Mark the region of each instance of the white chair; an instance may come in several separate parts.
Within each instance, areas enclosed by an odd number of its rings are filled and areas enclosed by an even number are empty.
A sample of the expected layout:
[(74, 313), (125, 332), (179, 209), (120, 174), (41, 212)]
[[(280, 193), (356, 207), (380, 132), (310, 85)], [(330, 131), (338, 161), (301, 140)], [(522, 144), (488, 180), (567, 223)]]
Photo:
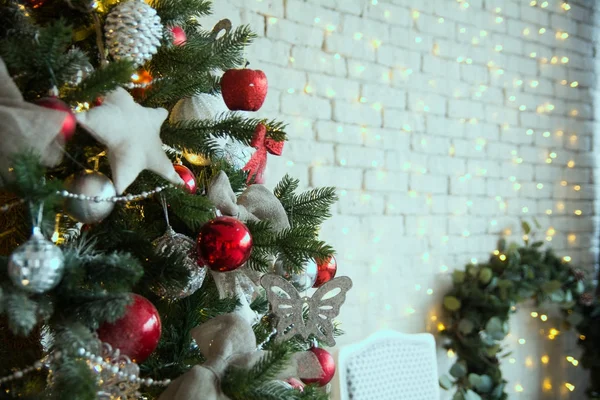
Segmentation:
[(340, 349), (338, 364), (341, 400), (439, 400), (439, 390), (435, 341), (432, 335), (427, 333), (415, 334), (404, 334), (392, 331), (380, 331), (361, 342)]

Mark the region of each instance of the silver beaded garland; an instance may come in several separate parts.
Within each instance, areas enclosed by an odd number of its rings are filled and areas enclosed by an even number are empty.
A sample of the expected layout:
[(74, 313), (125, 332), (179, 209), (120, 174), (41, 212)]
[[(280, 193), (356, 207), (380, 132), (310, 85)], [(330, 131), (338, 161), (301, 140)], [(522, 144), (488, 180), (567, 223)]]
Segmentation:
[(114, 7), (112, 11), (107, 16), (104, 28), (107, 47), (114, 60), (129, 60), (134, 62), (136, 66), (140, 66), (146, 61), (150, 60), (157, 51), (160, 46), (160, 41), (163, 35), (163, 26), (159, 17), (154, 9), (142, 0), (134, 0), (121, 3)]
[[(66, 185), (69, 191), (76, 196), (69, 196), (65, 202), (65, 212), (74, 219), (82, 223), (90, 224), (99, 222), (105, 218), (111, 213), (115, 206), (114, 202), (101, 201), (101, 199), (114, 197), (116, 193), (115, 187), (111, 180), (103, 174), (96, 171), (87, 170), (83, 172), (72, 176), (67, 180)], [(92, 198), (92, 200), (87, 199)]]
[(304, 264), (304, 272), (297, 274), (291, 273), (286, 269), (282, 259), (278, 258), (275, 263), (273, 269), (274, 273), (286, 279), (299, 291), (307, 290), (313, 286), (317, 278), (318, 270), (318, 266), (314, 260), (310, 260)]
[(62, 277), (64, 269), (64, 256), (61, 250), (51, 242), (44, 237), (39, 228), (36, 227), (30, 239), (25, 243), (16, 249), (10, 256), (8, 267), (8, 274), (14, 285), (28, 292), (35, 293), (43, 293), (55, 287), (60, 281)]
[(184, 266), (190, 271), (190, 277), (188, 282), (184, 289), (175, 293), (171, 293), (162, 287), (156, 288), (156, 293), (161, 296), (173, 299), (180, 299), (191, 295), (197, 291), (202, 285), (206, 276), (207, 269), (198, 265), (195, 255), (196, 244), (194, 240), (182, 234), (177, 233), (168, 225), (167, 232), (152, 243), (156, 246), (156, 253), (168, 256), (176, 253), (185, 255), (183, 262)]

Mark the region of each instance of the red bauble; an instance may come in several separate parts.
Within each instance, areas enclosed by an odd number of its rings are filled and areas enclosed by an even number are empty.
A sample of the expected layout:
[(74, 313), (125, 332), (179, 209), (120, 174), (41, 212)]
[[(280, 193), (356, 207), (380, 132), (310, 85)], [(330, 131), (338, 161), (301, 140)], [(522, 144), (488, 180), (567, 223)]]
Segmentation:
[(41, 7), (47, 1), (45, 0), (28, 0), (27, 3), (30, 6), (35, 9)]
[(225, 72), (221, 80), (221, 88), (223, 98), (228, 108), (233, 111), (241, 110), (242, 111), (256, 111), (261, 108), (267, 94), (268, 84), (266, 76), (263, 71), (247, 69), (232, 69)]
[(186, 43), (187, 39), (186, 33), (185, 32), (181, 27), (177, 26), (170, 28), (171, 33), (173, 37), (173, 44), (176, 46), (180, 46)]
[(317, 277), (315, 283), (313, 286), (315, 288), (319, 287), (325, 283), (330, 281), (335, 277), (337, 269), (337, 263), (335, 258), (332, 255), (330, 258), (323, 261), (318, 261), (317, 266), (318, 264), (318, 268)]
[(60, 134), (65, 141), (70, 139), (75, 132), (77, 123), (76, 118), (70, 107), (60, 99), (56, 97), (45, 97), (36, 101), (36, 104), (45, 108), (60, 111), (68, 113), (63, 122)]
[(197, 183), (196, 178), (194, 174), (190, 169), (185, 166), (181, 164), (175, 164), (174, 166), (175, 170), (184, 182), (184, 186), (185, 190), (191, 194), (196, 193), (197, 187)]
[(217, 217), (207, 223), (202, 227), (198, 236), (197, 243), (198, 264), (202, 266), (205, 265), (215, 271), (225, 272), (235, 270), (243, 264), (249, 259), (252, 248), (252, 239), (249, 229), (240, 221), (231, 217)]
[(97, 331), (99, 339), (104, 342), (108, 343), (114, 348), (119, 349), (121, 353), (126, 355), (136, 362), (142, 362), (153, 352), (159, 341), (161, 334), (161, 321), (158, 312), (152, 303), (144, 297), (136, 294), (132, 294), (133, 302), (127, 307), (125, 315), (120, 319), (113, 323), (104, 323)]
[(316, 347), (309, 350), (315, 354), (323, 372), (320, 378), (316, 379), (302, 379), (303, 382), (307, 384), (311, 384), (315, 383), (321, 387), (326, 385), (332, 380), (335, 373), (336, 368), (334, 359), (332, 355), (327, 351), (321, 348), (316, 348)]

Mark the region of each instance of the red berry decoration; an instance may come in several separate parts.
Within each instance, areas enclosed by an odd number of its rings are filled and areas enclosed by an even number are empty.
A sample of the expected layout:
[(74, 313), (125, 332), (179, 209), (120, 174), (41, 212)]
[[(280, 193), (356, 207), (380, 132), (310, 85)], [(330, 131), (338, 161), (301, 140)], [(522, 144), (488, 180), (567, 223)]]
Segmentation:
[(318, 261), (317, 265), (318, 269), (317, 276), (315, 283), (313, 286), (315, 288), (319, 287), (327, 282), (331, 281), (335, 277), (337, 270), (337, 263), (335, 258), (333, 256), (323, 261)]
[(56, 97), (45, 97), (36, 101), (36, 104), (45, 108), (60, 111), (66, 112), (68, 114), (65, 118), (61, 129), (60, 134), (65, 141), (69, 140), (75, 132), (77, 123), (76, 118), (70, 107), (60, 99)]
[(176, 26), (170, 29), (173, 39), (173, 44), (176, 46), (180, 46), (186, 43), (187, 39), (187, 37), (185, 32), (182, 27)]
[(249, 259), (252, 248), (252, 239), (249, 229), (240, 221), (231, 217), (217, 217), (207, 223), (202, 227), (198, 236), (197, 243), (198, 264), (202, 266), (205, 265), (214, 271), (225, 272), (235, 270), (243, 264)]
[(197, 187), (197, 183), (196, 178), (194, 174), (190, 169), (185, 166), (181, 164), (175, 164), (174, 166), (175, 170), (184, 182), (184, 186), (185, 190), (191, 194), (196, 193)]
[(113, 323), (104, 323), (97, 331), (100, 340), (109, 344), (114, 348), (119, 349), (121, 353), (126, 355), (136, 362), (143, 362), (155, 349), (159, 341), (161, 334), (161, 321), (158, 312), (152, 303), (144, 297), (136, 294), (132, 294), (133, 302), (127, 307), (125, 315), (120, 319)]
[(316, 379), (301, 379), (306, 384), (311, 384), (315, 383), (319, 386), (325, 386), (332, 380), (335, 373), (336, 368), (333, 356), (327, 351), (321, 348), (314, 347), (308, 350), (315, 354), (323, 372), (320, 378)]
[(268, 86), (267, 78), (263, 71), (247, 69), (232, 69), (225, 72), (221, 80), (221, 89), (223, 98), (228, 108), (233, 111), (256, 111), (260, 109), (263, 104), (267, 94)]

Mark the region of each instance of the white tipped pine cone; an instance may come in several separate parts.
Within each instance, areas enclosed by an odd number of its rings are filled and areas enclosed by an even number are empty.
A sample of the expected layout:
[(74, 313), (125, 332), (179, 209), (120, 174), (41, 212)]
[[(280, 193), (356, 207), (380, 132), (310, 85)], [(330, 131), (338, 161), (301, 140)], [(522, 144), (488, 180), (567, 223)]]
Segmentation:
[(107, 47), (110, 54), (114, 60), (131, 60), (138, 66), (151, 59), (160, 46), (160, 41), (163, 35), (163, 26), (159, 17), (154, 9), (142, 0), (133, 0), (120, 3), (109, 13), (106, 19), (104, 28)]

